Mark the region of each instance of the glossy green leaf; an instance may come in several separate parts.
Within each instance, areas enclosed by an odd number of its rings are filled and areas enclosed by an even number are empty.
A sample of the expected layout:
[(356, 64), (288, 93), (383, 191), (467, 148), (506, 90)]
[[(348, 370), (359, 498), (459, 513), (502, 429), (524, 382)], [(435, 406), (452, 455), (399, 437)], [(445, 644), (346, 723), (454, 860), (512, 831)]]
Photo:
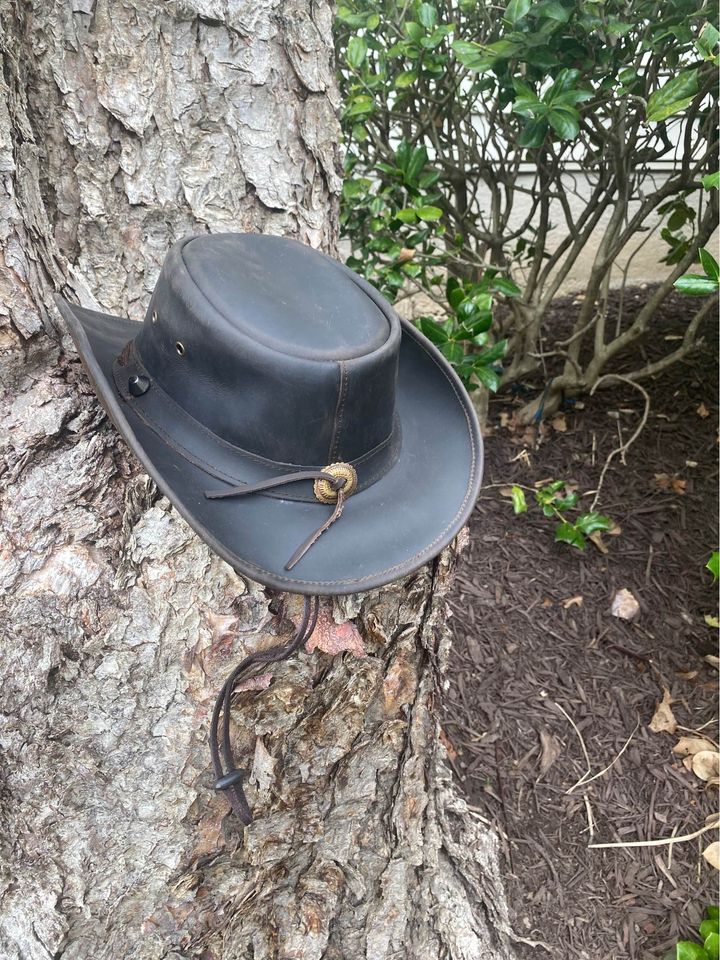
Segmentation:
[(380, 17), (378, 13), (373, 13), (368, 16), (365, 24), (368, 30), (375, 30), (380, 24)]
[(417, 72), (413, 70), (407, 70), (400, 73), (395, 77), (394, 84), (397, 89), (406, 89), (414, 84), (417, 80)]
[(578, 112), (571, 108), (552, 108), (547, 115), (547, 119), (553, 129), (561, 139), (566, 140), (576, 139), (580, 129)]
[(706, 22), (702, 28), (698, 37), (694, 44), (704, 59), (709, 60), (716, 58), (718, 44), (720, 40), (720, 33), (712, 23)]
[(708, 905), (705, 910), (705, 914), (708, 919), (712, 919), (720, 921), (720, 908), (716, 905)]
[(440, 345), (447, 342), (448, 338), (446, 333), (440, 325), (431, 317), (424, 316), (419, 318), (418, 325), (422, 333), (432, 342), (437, 345)]
[(430, 3), (422, 2), (418, 9), (418, 19), (423, 26), (428, 29), (433, 29), (437, 22), (437, 12), (434, 6)]
[(524, 18), (531, 8), (531, 0), (510, 0), (505, 12), (505, 19), (513, 25)]
[(410, 40), (418, 44), (424, 34), (423, 28), (417, 23), (413, 21), (406, 21), (404, 24), (404, 29), (406, 34)]
[(357, 70), (362, 64), (365, 59), (367, 52), (367, 45), (364, 38), (357, 36), (352, 36), (348, 42), (346, 57), (347, 62), (350, 67)]
[(507, 349), (508, 341), (503, 339), (494, 344), (491, 348), (477, 355), (476, 360), (476, 364), (482, 366), (494, 363), (503, 357)]
[(518, 145), (522, 148), (534, 149), (540, 147), (544, 140), (548, 130), (548, 124), (546, 120), (542, 119), (530, 120), (525, 123), (518, 139)]
[(720, 268), (717, 262), (707, 249), (701, 248), (699, 252), (701, 263), (706, 275), (711, 279), (717, 282), (720, 274)]
[(685, 109), (694, 98), (698, 90), (698, 84), (697, 69), (689, 69), (683, 71), (677, 76), (671, 79), (651, 95), (647, 103), (646, 118), (648, 122), (659, 122)]
[(536, 5), (534, 12), (541, 18), (548, 18), (565, 24), (570, 18), (571, 10), (555, 0), (545, 0), (547, 1)]
[(691, 296), (705, 296), (714, 293), (718, 290), (718, 282), (704, 276), (688, 274), (677, 279), (674, 284), (675, 288), (681, 292)]
[(514, 513), (517, 515), (527, 512), (528, 508), (524, 491), (519, 486), (513, 485), (511, 489), (512, 502)]
[(414, 149), (409, 157), (405, 173), (405, 182), (409, 185), (413, 185), (417, 180), (419, 175), (427, 163), (427, 152), (426, 147), (422, 146)]
[(374, 100), (370, 95), (362, 94), (354, 97), (349, 100), (344, 112), (344, 117), (353, 117), (372, 112), (374, 108)]
[(451, 341), (447, 341), (447, 342), (440, 344), (439, 347), (444, 356), (454, 365), (458, 364), (464, 359), (464, 351), (461, 344)]
[(414, 223), (417, 219), (417, 213), (415, 209), (411, 208), (406, 208), (395, 212), (394, 216), (403, 223)]
[(499, 389), (501, 382), (501, 377), (492, 367), (487, 366), (476, 367), (474, 372), (480, 382), (491, 392), (495, 392)]
[(719, 926), (717, 921), (719, 920), (707, 918), (700, 923), (699, 930), (700, 936), (703, 941), (713, 933), (718, 933)]
[(506, 296), (514, 298), (521, 296), (521, 290), (512, 280), (506, 277), (495, 277), (492, 282), (492, 288)]
[(416, 209), (417, 214), (420, 219), (424, 221), (437, 221), (442, 217), (443, 209), (433, 206), (422, 206)]
[(716, 189), (720, 188), (720, 170), (707, 175), (702, 178), (702, 184), (705, 189)]
[(702, 946), (692, 941), (680, 941), (676, 946), (676, 960), (708, 960), (708, 955)]
[(704, 949), (710, 960), (717, 960), (720, 956), (720, 934), (717, 932), (710, 932), (704, 941)]
[(556, 526), (555, 533), (555, 541), (567, 543), (579, 549), (584, 549), (586, 544), (585, 538), (580, 530), (573, 524), (564, 520)]
[[(716, 550), (712, 552), (712, 553), (706, 565), (706, 569), (710, 571), (715, 581), (720, 580), (720, 551)], [(714, 919), (717, 923), (717, 918)]]
[(588, 512), (577, 517), (575, 524), (583, 534), (588, 535), (597, 531), (608, 531), (612, 526), (612, 521), (608, 517), (596, 512)]

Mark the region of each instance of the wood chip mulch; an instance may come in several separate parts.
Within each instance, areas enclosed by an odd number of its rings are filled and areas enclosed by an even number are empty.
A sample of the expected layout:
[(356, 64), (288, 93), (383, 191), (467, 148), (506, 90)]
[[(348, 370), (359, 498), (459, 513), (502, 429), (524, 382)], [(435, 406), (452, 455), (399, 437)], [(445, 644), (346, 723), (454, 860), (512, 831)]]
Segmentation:
[[(693, 833), (718, 809), (718, 794), (689, 772), (671, 751), (680, 736), (697, 729), (717, 742), (717, 671), (704, 657), (717, 654), (717, 633), (703, 618), (717, 613), (717, 591), (704, 565), (717, 543), (717, 324), (706, 332), (710, 346), (646, 385), (653, 401), (647, 426), (622, 463), (617, 457), (607, 472), (599, 506), (621, 529), (619, 536), (603, 536), (607, 554), (590, 543), (584, 552), (553, 541), (554, 523), (543, 517), (528, 493), (529, 513), (515, 517), (504, 487), (558, 478), (577, 483), (580, 494), (594, 489), (609, 452), (636, 429), (644, 407), (641, 395), (624, 384), (565, 408), (555, 427), (546, 422), (539, 437), (513, 427), (508, 418), (528, 396), (499, 398), (491, 404), (486, 445), (485, 486), (471, 525), (471, 536), (451, 601), (455, 641), (443, 726), (451, 763), (474, 812), (495, 826), (502, 838), (507, 891), (522, 959), (546, 955), (558, 960), (617, 960), (661, 957), (680, 938), (693, 936), (705, 906), (717, 900), (717, 875), (700, 854), (718, 835), (713, 831), (685, 844), (605, 850), (591, 849), (588, 844), (660, 839)], [(667, 304), (642, 349), (644, 357), (658, 356), (665, 337), (677, 337), (687, 322), (687, 300), (677, 295)], [(666, 687), (679, 728), (675, 734), (651, 732), (649, 723)], [(629, 589), (641, 605), (640, 617), (631, 623), (610, 616), (611, 600), (620, 588)], [(558, 304), (554, 321), (565, 323), (578, 305), (570, 297)], [(634, 291), (639, 304), (648, 291)]]

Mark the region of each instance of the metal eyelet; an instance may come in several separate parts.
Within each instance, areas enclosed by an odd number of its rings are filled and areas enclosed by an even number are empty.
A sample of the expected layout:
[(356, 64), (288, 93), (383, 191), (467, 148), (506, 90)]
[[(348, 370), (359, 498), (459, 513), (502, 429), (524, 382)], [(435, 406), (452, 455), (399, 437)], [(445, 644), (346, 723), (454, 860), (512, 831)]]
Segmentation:
[(181, 341), (176, 341), (175, 348), (177, 352), (180, 357), (184, 357), (186, 354), (186, 349), (184, 345)]
[(156, 324), (158, 320), (158, 316), (157, 311), (153, 311), (152, 315), (151, 316), (151, 322), (152, 324)]

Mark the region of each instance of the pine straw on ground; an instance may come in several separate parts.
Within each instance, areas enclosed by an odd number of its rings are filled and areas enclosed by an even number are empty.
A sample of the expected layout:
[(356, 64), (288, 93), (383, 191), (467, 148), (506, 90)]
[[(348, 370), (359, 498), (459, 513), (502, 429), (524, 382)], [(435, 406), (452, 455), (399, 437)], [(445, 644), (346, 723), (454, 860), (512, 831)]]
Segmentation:
[[(565, 409), (555, 428), (547, 424), (540, 438), (507, 425), (508, 417), (528, 397), (500, 398), (491, 404), (484, 490), (471, 523), (471, 537), (451, 602), (455, 641), (443, 726), (453, 767), (473, 809), (496, 827), (503, 839), (506, 883), (517, 935), (538, 945), (520, 945), (520, 957), (550, 956), (556, 960), (615, 960), (660, 957), (680, 938), (693, 934), (705, 905), (716, 901), (717, 877), (700, 853), (717, 835), (670, 846), (597, 850), (590, 843), (650, 840), (693, 833), (718, 808), (717, 795), (685, 769), (671, 749), (685, 730), (699, 730), (717, 741), (717, 673), (703, 657), (717, 653), (717, 632), (706, 625), (704, 615), (717, 613), (717, 593), (704, 566), (717, 538), (717, 379), (716, 330), (708, 326), (710, 347), (646, 385), (653, 405), (645, 429), (622, 463), (618, 456), (607, 472), (598, 509), (610, 515), (623, 532), (606, 538), (607, 555), (591, 545), (583, 552), (553, 541), (553, 525), (536, 508), (517, 518), (500, 488), (513, 482), (531, 486), (540, 480), (563, 479), (577, 483), (580, 493), (594, 489), (608, 453), (637, 428), (644, 406), (642, 395), (623, 384)], [(687, 299), (673, 296), (641, 351), (652, 358), (687, 322)], [(647, 727), (665, 687), (671, 691), (678, 734), (654, 733)], [(611, 597), (622, 587), (630, 589), (641, 605), (640, 619), (631, 624), (610, 616)], [(555, 321), (562, 324), (577, 307), (570, 298), (557, 304)], [(591, 776), (611, 768), (585, 785), (575, 786), (587, 772)]]

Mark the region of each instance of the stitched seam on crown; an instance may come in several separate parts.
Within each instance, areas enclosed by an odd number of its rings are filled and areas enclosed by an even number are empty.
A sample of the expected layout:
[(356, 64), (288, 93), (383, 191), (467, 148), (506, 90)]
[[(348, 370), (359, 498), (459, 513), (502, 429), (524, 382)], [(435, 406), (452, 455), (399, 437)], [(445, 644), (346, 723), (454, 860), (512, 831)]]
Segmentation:
[[(173, 413), (185, 420), (187, 424), (203, 433), (210, 439), (232, 452), (248, 458), (271, 469), (286, 469), (290, 467), (297, 469), (303, 466), (288, 462), (270, 460), (233, 444), (216, 434), (178, 405), (146, 368), (134, 341), (132, 341), (132, 355), (139, 369), (151, 379), (156, 390), (161, 393), (164, 399), (171, 407)], [(393, 440), (395, 432), (394, 425), (390, 433), (386, 438), (365, 454), (351, 462), (354, 466), (361, 464), (380, 451)], [(322, 463), (308, 467), (323, 467)]]
[(410, 568), (418, 558), (431, 551), (434, 546), (441, 541), (463, 513), (470, 496), (477, 466), (477, 448), (465, 402), (461, 398), (453, 381), (446, 371), (420, 340), (415, 340), (418, 346), (425, 352), (446, 378), (463, 410), (468, 430), (472, 454), (469, 480), (464, 499), (454, 517), (431, 543), (404, 561), (362, 578), (349, 578), (338, 580), (325, 581), (290, 578), (269, 571), (250, 561), (240, 559), (245, 566), (268, 576), (279, 582), (290, 584), (299, 584), (315, 587), (345, 585), (361, 585), (398, 570), (398, 575), (411, 572)]
[(348, 379), (345, 361), (339, 361), (340, 379), (338, 397), (334, 420), (332, 437), (328, 459), (328, 464), (332, 463), (336, 458), (343, 418), (346, 393)]

